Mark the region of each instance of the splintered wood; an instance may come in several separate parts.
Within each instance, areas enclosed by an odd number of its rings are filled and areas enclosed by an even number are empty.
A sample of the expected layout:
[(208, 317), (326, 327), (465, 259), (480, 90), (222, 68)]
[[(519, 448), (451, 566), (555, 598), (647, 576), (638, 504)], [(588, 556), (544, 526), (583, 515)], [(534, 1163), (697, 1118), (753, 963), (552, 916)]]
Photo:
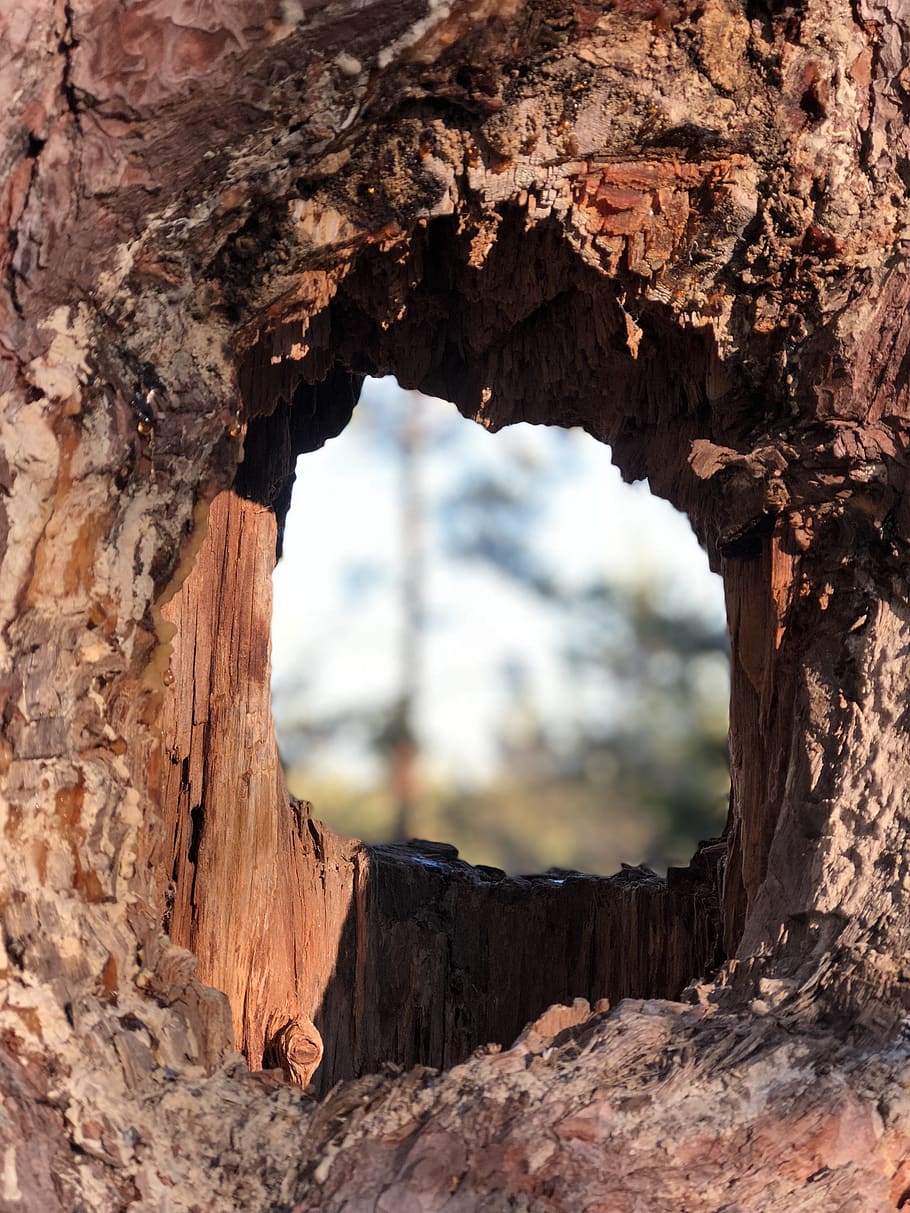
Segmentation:
[(646, 280), (661, 272), (683, 245), (692, 211), (700, 212), (702, 220), (728, 192), (737, 160), (688, 162), (673, 159), (653, 162), (642, 161), (593, 165), (574, 182), (575, 219), (580, 229), (592, 237), (595, 246), (604, 258), (604, 269), (614, 273), (622, 267)]

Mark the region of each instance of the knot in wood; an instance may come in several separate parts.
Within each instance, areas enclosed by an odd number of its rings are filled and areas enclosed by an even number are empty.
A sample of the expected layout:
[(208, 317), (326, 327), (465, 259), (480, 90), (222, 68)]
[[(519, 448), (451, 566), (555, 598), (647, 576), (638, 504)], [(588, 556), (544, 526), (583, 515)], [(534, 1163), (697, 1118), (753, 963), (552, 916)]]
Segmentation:
[(288, 1080), (305, 1088), (321, 1062), (323, 1054), (323, 1044), (321, 1036), (310, 1018), (302, 1013), (283, 1024), (269, 1039), (263, 1054), (263, 1067), (282, 1070)]

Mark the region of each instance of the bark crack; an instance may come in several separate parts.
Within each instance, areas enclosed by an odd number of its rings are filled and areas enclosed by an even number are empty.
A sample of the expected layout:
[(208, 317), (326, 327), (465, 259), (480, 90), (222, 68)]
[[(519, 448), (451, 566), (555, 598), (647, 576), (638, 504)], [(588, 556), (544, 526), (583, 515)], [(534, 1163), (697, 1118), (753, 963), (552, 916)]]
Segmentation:
[(16, 254), (19, 247), (19, 235), (18, 224), (27, 213), (36, 176), (38, 160), (47, 141), (29, 132), (26, 150), (26, 160), (31, 162), (28, 172), (28, 181), (23, 194), (22, 202), (14, 223), (10, 224), (8, 231), (7, 286), (11, 302), (18, 317), (24, 319), (24, 312), (19, 296), (19, 281), (25, 282), (25, 277), (16, 267)]
[(193, 870), (192, 880), (190, 892), (190, 903), (195, 909), (196, 903), (195, 895), (198, 872), (198, 863), (199, 851), (204, 825), (204, 808), (202, 804), (198, 804), (192, 808), (190, 815), (191, 819), (191, 836), (187, 855), (187, 859)]
[(60, 90), (67, 106), (73, 117), (76, 127), (81, 133), (80, 105), (73, 79), (73, 53), (80, 43), (74, 32), (74, 13), (72, 4), (67, 1), (64, 5), (64, 27), (63, 34), (58, 44), (58, 50), (64, 59)]

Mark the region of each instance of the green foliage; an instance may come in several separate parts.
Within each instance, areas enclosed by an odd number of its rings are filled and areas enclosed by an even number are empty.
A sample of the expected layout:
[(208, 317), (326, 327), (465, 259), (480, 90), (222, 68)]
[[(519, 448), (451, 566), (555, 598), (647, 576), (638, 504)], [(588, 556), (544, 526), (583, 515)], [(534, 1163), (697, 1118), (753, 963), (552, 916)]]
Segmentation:
[(655, 866), (687, 861), (697, 840), (719, 833), (724, 820), (729, 788), (727, 737), (728, 665), (726, 634), (718, 624), (689, 614), (670, 614), (661, 609), (659, 585), (631, 592), (600, 584), (586, 589), (579, 604), (582, 617), (566, 656), (579, 681), (580, 693), (606, 691), (622, 709), (605, 720), (589, 713), (579, 723), (559, 772), (564, 779), (585, 785), (596, 799), (622, 803), (648, 823), (649, 839), (643, 859)]
[[(467, 860), (521, 873), (553, 866), (605, 873), (616, 870), (621, 862), (646, 862), (657, 869), (687, 862), (698, 840), (718, 834), (724, 823), (728, 792), (725, 635), (719, 627), (690, 615), (674, 616), (662, 613), (657, 604), (658, 589), (627, 591), (599, 584), (558, 605), (566, 621), (566, 672), (577, 684), (577, 713), (557, 731), (545, 724), (520, 669), (508, 668), (512, 703), (500, 730), (501, 768), (481, 787), (459, 787), (445, 782), (428, 783), (416, 807), (412, 829), (416, 835), (454, 843)], [(301, 771), (290, 772), (291, 789), (314, 800), (319, 814), (342, 832), (376, 841), (392, 836), (397, 808), (387, 788), (364, 789), (337, 781), (315, 783)]]

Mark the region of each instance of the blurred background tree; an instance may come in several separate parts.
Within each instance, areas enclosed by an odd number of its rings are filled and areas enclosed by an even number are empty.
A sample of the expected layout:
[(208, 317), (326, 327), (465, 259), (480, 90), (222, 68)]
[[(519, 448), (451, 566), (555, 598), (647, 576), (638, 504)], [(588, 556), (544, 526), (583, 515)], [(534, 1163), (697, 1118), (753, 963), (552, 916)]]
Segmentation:
[[(284, 562), (276, 574), (274, 690), (276, 720), (292, 792), (308, 799), (335, 829), (371, 840), (415, 835), (453, 842), (465, 858), (518, 873), (554, 866), (606, 873), (624, 861), (663, 866), (687, 861), (698, 840), (722, 829), (728, 792), (726, 639), (719, 585), (672, 508), (626, 488), (625, 566), (617, 550), (615, 509), (594, 508), (586, 484), (612, 473), (607, 449), (574, 432), (516, 427), (493, 437), (460, 417), (452, 407), (397, 388), (393, 381), (368, 382), (352, 425), (325, 453), (332, 462), (316, 473), (312, 454), (299, 466)], [(319, 586), (325, 606), (301, 610)], [(641, 561), (647, 531), (656, 555)], [(320, 573), (319, 553), (332, 556)]]

